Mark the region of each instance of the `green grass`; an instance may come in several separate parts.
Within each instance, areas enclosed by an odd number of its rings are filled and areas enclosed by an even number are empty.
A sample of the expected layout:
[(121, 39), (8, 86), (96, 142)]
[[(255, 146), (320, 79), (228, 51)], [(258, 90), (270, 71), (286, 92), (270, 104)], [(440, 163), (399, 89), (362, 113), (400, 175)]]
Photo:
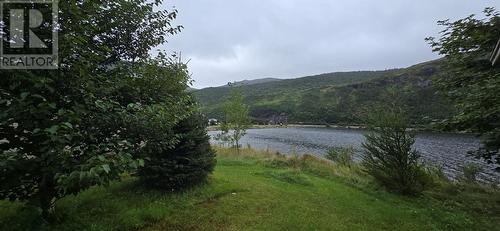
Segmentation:
[(232, 151), (218, 148), (218, 164), (208, 183), (183, 192), (173, 193), (164, 193), (156, 191), (146, 191), (137, 185), (135, 179), (130, 177), (106, 187), (96, 187), (86, 191), (77, 196), (71, 196), (59, 201), (56, 208), (62, 220), (60, 224), (51, 226), (42, 225), (34, 208), (20, 203), (0, 202), (0, 230), (217, 230), (499, 230), (500, 219), (498, 211), (500, 201), (497, 193), (479, 187), (466, 189), (450, 184), (446, 186), (435, 186), (441, 189), (430, 191), (420, 198), (409, 198), (392, 194), (377, 187), (372, 180), (356, 167), (350, 168), (335, 165), (329, 162), (308, 156), (287, 158), (264, 152), (258, 152), (248, 149), (244, 150), (240, 156), (234, 156)]

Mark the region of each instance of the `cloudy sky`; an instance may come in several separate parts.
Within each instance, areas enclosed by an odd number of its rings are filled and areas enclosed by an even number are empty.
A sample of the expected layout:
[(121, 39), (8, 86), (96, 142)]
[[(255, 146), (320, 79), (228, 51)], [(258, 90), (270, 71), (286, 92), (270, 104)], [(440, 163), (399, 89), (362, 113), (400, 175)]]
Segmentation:
[(441, 28), (437, 26), (436, 21), (444, 19), (459, 19), (473, 13), (478, 14), (487, 6), (500, 7), (500, 0), (313, 0), (166, 0), (163, 7), (168, 8), (175, 6), (179, 11), (179, 18), (174, 22), (185, 27), (182, 33), (170, 38), (169, 42), (160, 48), (169, 51), (180, 51), (185, 61), (190, 59), (189, 67), (195, 82), (193, 87), (200, 88), (224, 85), (228, 82), (269, 77), (280, 78), (292, 78), (328, 72), (360, 70), (378, 70), (408, 66), (437, 58), (423, 39), (428, 36), (436, 36)]

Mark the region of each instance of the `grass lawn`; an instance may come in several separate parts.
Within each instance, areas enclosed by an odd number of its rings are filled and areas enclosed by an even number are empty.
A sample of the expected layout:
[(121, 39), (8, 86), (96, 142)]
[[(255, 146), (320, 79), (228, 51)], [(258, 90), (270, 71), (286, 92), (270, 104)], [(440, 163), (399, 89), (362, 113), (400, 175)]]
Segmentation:
[[(463, 199), (467, 191), (456, 189), (442, 189), (447, 193), (430, 192), (418, 198), (409, 198), (392, 194), (374, 186), (366, 176), (355, 174), (356, 170), (348, 169), (322, 161), (303, 158), (287, 159), (283, 157), (272, 157), (268, 154), (251, 154), (240, 156), (231, 155), (230, 150), (219, 149), (218, 163), (215, 171), (207, 184), (183, 192), (167, 193), (145, 190), (138, 186), (134, 178), (130, 177), (106, 187), (94, 187), (76, 196), (70, 196), (59, 201), (56, 209), (61, 219), (61, 224), (49, 226), (42, 225), (34, 208), (20, 203), (0, 202), (0, 230), (260, 230), (500, 230), (500, 215), (498, 209), (500, 203), (498, 192), (477, 192)], [(456, 195), (452, 198), (439, 198), (446, 194)], [(477, 200), (478, 206), (471, 206), (472, 200)], [(243, 152), (250, 153), (255, 151), (247, 150)]]

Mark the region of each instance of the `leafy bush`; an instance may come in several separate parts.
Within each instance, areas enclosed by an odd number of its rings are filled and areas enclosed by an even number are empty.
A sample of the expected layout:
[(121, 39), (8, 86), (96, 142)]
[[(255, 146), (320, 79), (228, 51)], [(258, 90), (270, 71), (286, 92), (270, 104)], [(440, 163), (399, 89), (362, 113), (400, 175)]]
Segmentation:
[(142, 181), (148, 186), (159, 189), (168, 190), (177, 190), (201, 183), (206, 180), (208, 174), (212, 172), (216, 163), (215, 156), (215, 152), (211, 147), (209, 141), (209, 137), (206, 132), (206, 123), (201, 115), (196, 114), (182, 121), (174, 128), (174, 132), (178, 138), (178, 143), (172, 148), (165, 149), (163, 152), (149, 154), (145, 157), (145, 166), (140, 169), (138, 173)]
[(366, 141), (363, 145), (364, 150), (363, 165), (368, 173), (374, 177), (377, 181), (389, 189), (404, 194), (416, 194), (422, 191), (427, 182), (426, 174), (419, 161), (420, 155), (416, 150), (412, 148), (415, 141), (414, 136), (407, 131), (407, 121), (402, 109), (397, 107), (382, 107), (372, 110), (368, 120), (372, 132), (365, 135)]
[(347, 166), (351, 166), (353, 162), (353, 161), (352, 157), (354, 152), (352, 147), (333, 147), (329, 149), (327, 153), (326, 158), (335, 162), (339, 164)]
[[(172, 26), (171, 22), (176, 16), (177, 11), (154, 10), (162, 1), (139, 0), (135, 1), (118, 0), (114, 1), (63, 1), (59, 3), (60, 28), (66, 36), (60, 36), (59, 45), (60, 64), (58, 70), (0, 70), (0, 149), (0, 199), (28, 201), (41, 209), (43, 217), (48, 221), (54, 221), (55, 201), (68, 195), (77, 194), (91, 186), (107, 184), (113, 180), (119, 179), (122, 172), (134, 170), (143, 163), (131, 155), (141, 143), (147, 141), (144, 136), (146, 130), (134, 130), (129, 125), (136, 121), (141, 121), (144, 128), (156, 128), (153, 122), (159, 117), (175, 124), (181, 115), (172, 116), (173, 112), (179, 112), (181, 107), (172, 102), (182, 101), (188, 77), (184, 67), (174, 74), (178, 77), (173, 79), (163, 73), (169, 72), (167, 60), (161, 54), (154, 61), (149, 54), (151, 48), (164, 43), (167, 34), (174, 34), (180, 29)], [(139, 94), (130, 90), (147, 89)], [(123, 60), (135, 60), (133, 64)], [(162, 84), (152, 80), (160, 80)]]

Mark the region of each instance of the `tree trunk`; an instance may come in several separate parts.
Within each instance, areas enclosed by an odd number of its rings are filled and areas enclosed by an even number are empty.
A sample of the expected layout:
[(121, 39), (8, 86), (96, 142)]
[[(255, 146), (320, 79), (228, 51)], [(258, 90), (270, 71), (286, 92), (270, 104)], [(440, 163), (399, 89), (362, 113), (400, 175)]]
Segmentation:
[(53, 223), (55, 220), (55, 208), (56, 192), (54, 183), (53, 178), (53, 176), (49, 175), (45, 175), (39, 186), (40, 187), (39, 196), (39, 200), (41, 212), (41, 215), (44, 221), (48, 223)]
[(41, 215), (44, 221), (45, 221), (48, 223), (53, 223), (55, 220), (55, 207), (53, 201), (54, 203), (54, 198), (51, 199), (47, 197), (48, 198), (41, 199), (41, 208), (42, 210)]
[(237, 151), (238, 157), (240, 155), (240, 151), (239, 142), (237, 139), (236, 144)]

